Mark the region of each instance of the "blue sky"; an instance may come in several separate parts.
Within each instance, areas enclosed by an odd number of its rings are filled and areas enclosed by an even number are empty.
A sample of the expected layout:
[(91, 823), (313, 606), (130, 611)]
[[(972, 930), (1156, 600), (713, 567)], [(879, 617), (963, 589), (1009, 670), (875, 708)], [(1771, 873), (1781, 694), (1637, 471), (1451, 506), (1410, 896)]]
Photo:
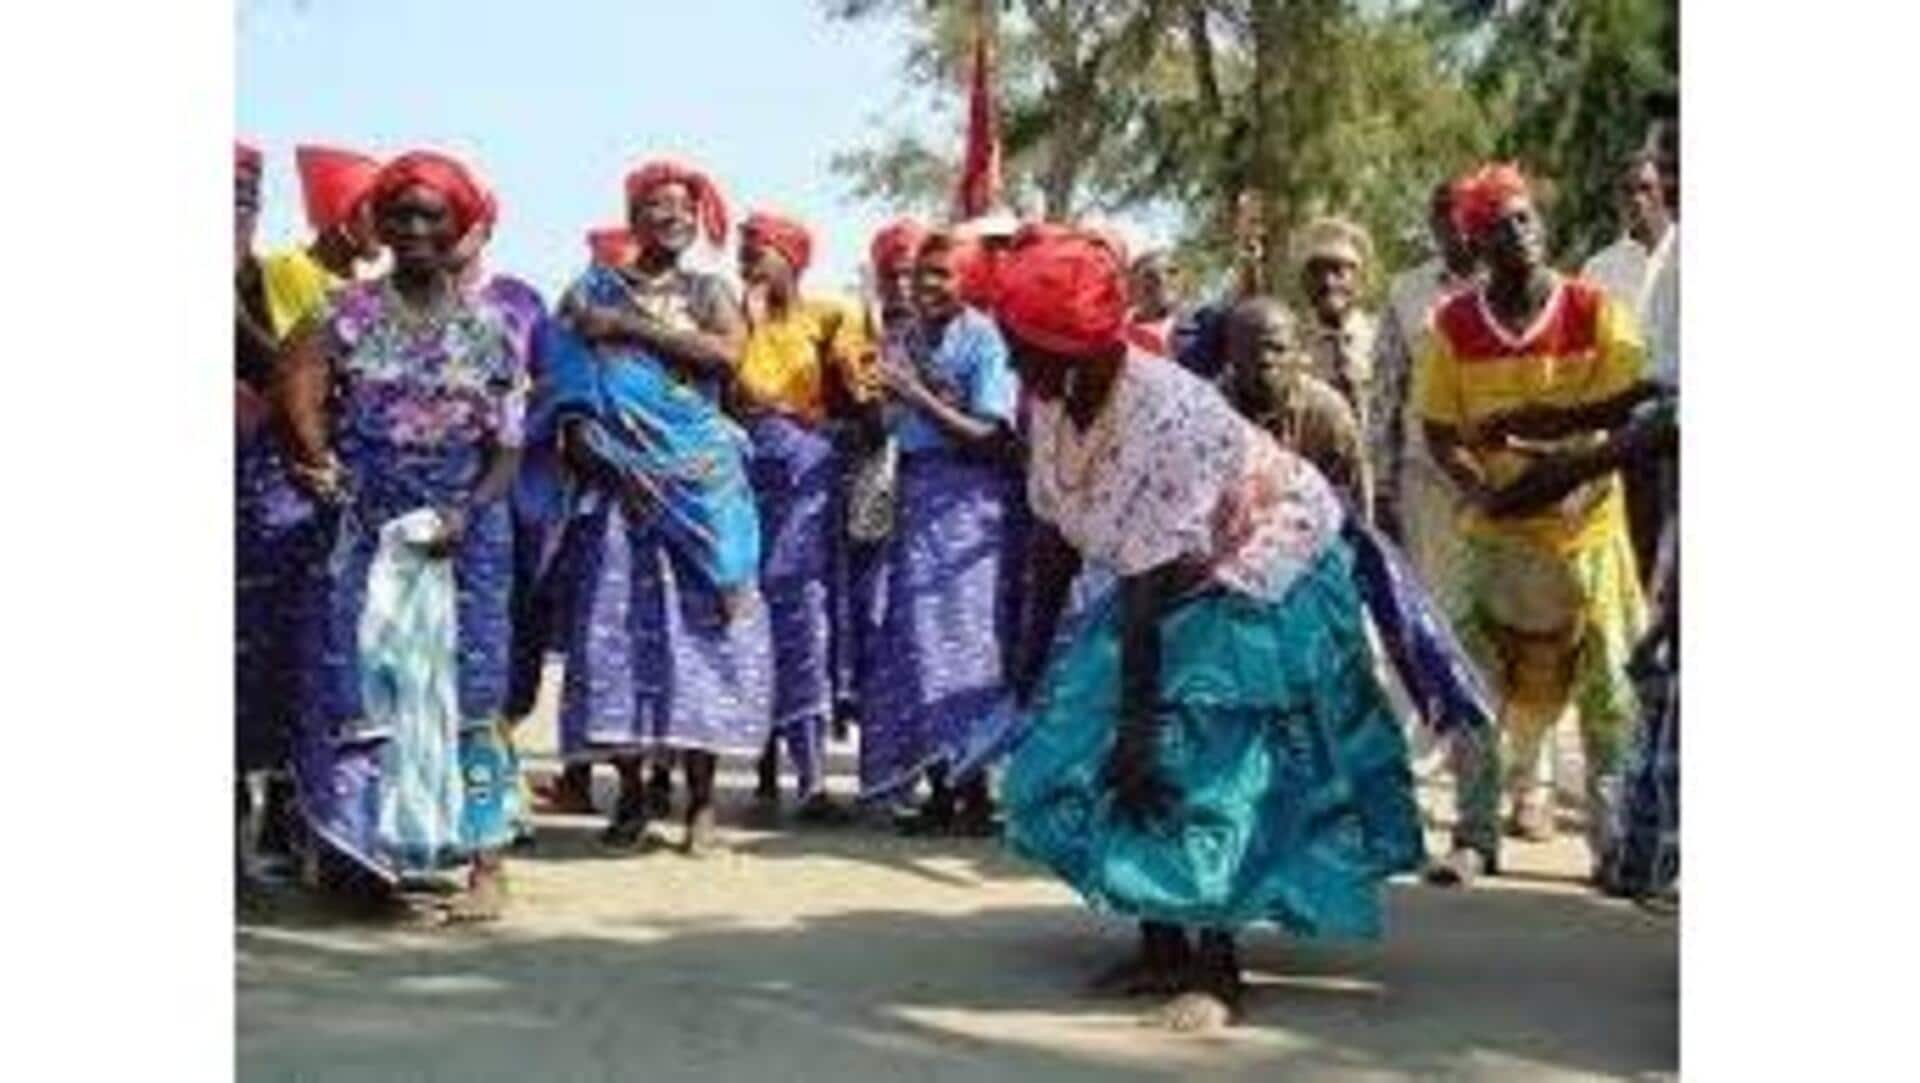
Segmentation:
[(305, 238), (291, 149), (299, 142), (332, 142), (384, 156), (418, 145), (449, 150), (479, 169), (501, 198), (502, 214), (489, 262), (551, 292), (584, 264), (586, 228), (621, 220), (621, 179), (630, 165), (655, 152), (677, 153), (708, 167), (726, 190), (737, 219), (751, 206), (769, 204), (795, 211), (815, 227), (818, 256), (810, 280), (821, 286), (847, 286), (885, 209), (853, 201), (847, 184), (827, 169), (831, 154), (865, 140), (877, 116), (939, 130), (958, 121), (931, 118), (897, 74), (906, 45), (897, 26), (830, 22), (816, 0), (239, 0), (237, 131), (268, 154), (260, 245), (270, 249)]

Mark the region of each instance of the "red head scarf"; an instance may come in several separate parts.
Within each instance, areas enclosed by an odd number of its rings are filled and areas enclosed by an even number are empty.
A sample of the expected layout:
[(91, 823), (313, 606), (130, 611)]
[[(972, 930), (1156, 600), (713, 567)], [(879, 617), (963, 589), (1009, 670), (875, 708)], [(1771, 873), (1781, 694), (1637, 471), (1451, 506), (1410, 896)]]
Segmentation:
[(355, 152), (321, 146), (301, 146), (296, 148), (296, 167), (301, 183), (306, 216), (310, 225), (318, 232), (340, 225), (351, 217), (363, 199), (369, 195), (381, 165), (374, 159)]
[(983, 311), (991, 312), (996, 305), (999, 290), (998, 279), (999, 255), (977, 238), (961, 238), (954, 243), (953, 260), (957, 294), (963, 303)]
[(999, 267), (997, 317), (1016, 337), (1044, 349), (1070, 357), (1090, 356), (1122, 341), (1129, 305), (1123, 260), (1109, 242), (1097, 236), (1054, 225), (1023, 226)]
[(1531, 197), (1530, 184), (1517, 166), (1510, 163), (1494, 163), (1483, 166), (1454, 183), (1450, 213), (1455, 228), (1468, 238), (1478, 238), (1497, 221), (1503, 204), (1515, 196)]
[(244, 172), (257, 174), (263, 169), (263, 154), (258, 148), (240, 141), (234, 141), (234, 164), (236, 172)]
[(903, 262), (911, 261), (927, 234), (927, 228), (915, 219), (899, 218), (889, 223), (874, 235), (870, 245), (869, 256), (875, 275), (884, 275), (897, 271)]
[(729, 225), (729, 213), (723, 196), (707, 174), (687, 164), (669, 159), (657, 159), (645, 163), (628, 174), (625, 180), (625, 194), (630, 205), (655, 188), (667, 184), (678, 183), (686, 187), (694, 203), (696, 219), (709, 242), (716, 246), (724, 244)]
[(761, 243), (776, 250), (785, 258), (797, 277), (810, 266), (813, 244), (812, 236), (806, 227), (797, 220), (770, 211), (756, 210), (750, 214), (741, 226), (743, 236), (753, 236)]
[(371, 195), (378, 201), (386, 199), (413, 185), (422, 185), (438, 193), (449, 203), (457, 232), (464, 235), (476, 224), (488, 218), (490, 201), (486, 190), (459, 161), (434, 151), (416, 150), (404, 154), (390, 162), (378, 172)]
[(595, 228), (587, 232), (586, 240), (593, 262), (602, 266), (617, 267), (632, 262), (638, 244), (627, 226)]

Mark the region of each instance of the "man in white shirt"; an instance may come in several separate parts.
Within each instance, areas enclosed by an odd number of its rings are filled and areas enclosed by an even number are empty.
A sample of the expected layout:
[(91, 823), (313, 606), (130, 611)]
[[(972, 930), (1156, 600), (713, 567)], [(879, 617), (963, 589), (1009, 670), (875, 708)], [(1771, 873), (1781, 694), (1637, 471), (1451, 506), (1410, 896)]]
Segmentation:
[(1622, 175), (1619, 192), (1625, 233), (1616, 241), (1589, 258), (1581, 273), (1603, 287), (1609, 295), (1632, 312), (1644, 327), (1656, 277), (1667, 262), (1676, 240), (1676, 226), (1665, 199), (1661, 177), (1652, 152), (1640, 151), (1630, 159)]
[[(1678, 286), (1678, 247), (1677, 224), (1654, 142), (1650, 141), (1630, 158), (1622, 174), (1619, 192), (1625, 235), (1589, 259), (1581, 273), (1604, 288), (1610, 296), (1632, 312), (1645, 337), (1658, 381), (1677, 386)], [(1644, 584), (1651, 576), (1663, 517), (1659, 499), (1659, 481), (1648, 468), (1626, 471), (1625, 481), (1636, 566)]]

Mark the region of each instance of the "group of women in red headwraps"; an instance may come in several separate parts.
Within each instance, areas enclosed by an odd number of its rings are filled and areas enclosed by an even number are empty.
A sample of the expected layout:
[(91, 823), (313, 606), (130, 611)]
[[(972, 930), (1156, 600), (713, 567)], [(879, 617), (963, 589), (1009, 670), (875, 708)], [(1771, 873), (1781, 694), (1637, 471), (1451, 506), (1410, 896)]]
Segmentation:
[[(240, 304), (242, 769), (289, 768), (293, 806), (323, 870), (381, 900), (449, 864), (471, 869), (467, 891), (433, 909), (444, 918), (492, 918), (503, 904), (503, 854), (528, 817), (509, 727), (530, 711), (545, 656), (563, 657), (559, 740), (570, 767), (547, 796), (559, 809), (591, 809), (590, 764), (612, 762), (621, 779), (604, 842), (642, 848), (672, 801), (671, 768), (686, 780), (681, 849), (697, 855), (714, 847), (714, 784), (721, 755), (761, 758), (760, 809), (777, 807), (777, 747), (794, 759), (805, 820), (845, 819), (823, 788), (825, 738), (839, 718), (858, 718), (861, 797), (899, 808), (907, 830), (997, 833), (1099, 907), (1140, 921), (1140, 951), (1106, 976), (1117, 991), (1165, 996), (1168, 1025), (1199, 1028), (1232, 1016), (1240, 996), (1235, 930), (1264, 920), (1306, 936), (1376, 934), (1382, 881), (1423, 856), (1403, 732), (1379, 685), (1369, 614), (1408, 678), (1486, 722), (1450, 641), (1426, 626), (1420, 586), (1307, 459), (1244, 419), (1213, 384), (1142, 348), (1130, 328), (1125, 258), (1105, 235), (1040, 223), (991, 239), (899, 220), (872, 239), (872, 303), (802, 291), (814, 237), (790, 214), (758, 210), (739, 227), (739, 291), (684, 258), (697, 243), (724, 244), (733, 224), (718, 185), (686, 163), (653, 160), (626, 176), (627, 226), (589, 234), (591, 262), (549, 310), (527, 285), (480, 269), (499, 203), (461, 162), (423, 150), (375, 166), (348, 155), (303, 156), (315, 241), (280, 260), (317, 287), (278, 309), (249, 248), (261, 156), (235, 152)], [(392, 257), (379, 277), (355, 278), (353, 265), (377, 245)], [(996, 809), (988, 768), (1006, 764)]]

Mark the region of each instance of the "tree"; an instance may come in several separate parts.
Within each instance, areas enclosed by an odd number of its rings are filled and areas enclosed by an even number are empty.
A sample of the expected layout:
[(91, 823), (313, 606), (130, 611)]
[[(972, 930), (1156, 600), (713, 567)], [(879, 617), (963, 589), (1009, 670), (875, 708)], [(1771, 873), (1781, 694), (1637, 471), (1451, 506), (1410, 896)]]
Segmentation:
[(1569, 258), (1592, 251), (1618, 231), (1613, 185), (1627, 156), (1642, 145), (1648, 125), (1647, 94), (1677, 89), (1677, 42), (1678, 8), (1676, 0), (1534, 0), (1497, 19), (1490, 49), (1473, 74), (1477, 93), (1504, 122), (1498, 148), (1502, 154), (1520, 160), (1546, 182), (1555, 251)]
[[(1371, 230), (1382, 268), (1403, 267), (1424, 253), (1426, 196), (1433, 184), (1494, 153), (1519, 158), (1557, 187), (1549, 208), (1562, 251), (1584, 249), (1609, 228), (1611, 180), (1645, 127), (1644, 94), (1672, 87), (1676, 3), (1664, 0), (999, 0), (1000, 86), (1007, 181), (1018, 207), (1062, 220), (1091, 211), (1163, 215), (1179, 226), (1181, 260), (1202, 273), (1223, 271), (1236, 257), (1234, 225), (1250, 202), (1258, 206), (1263, 278), (1280, 293), (1293, 290), (1289, 235), (1319, 213), (1343, 213)], [(909, 85), (949, 109), (958, 104), (971, 4), (927, 0), (830, 0), (828, 14), (844, 19), (901, 18), (914, 32), (904, 71)], [(938, 214), (951, 188), (958, 124), (952, 137), (930, 143), (925, 133), (894, 131), (835, 160), (861, 197)]]

